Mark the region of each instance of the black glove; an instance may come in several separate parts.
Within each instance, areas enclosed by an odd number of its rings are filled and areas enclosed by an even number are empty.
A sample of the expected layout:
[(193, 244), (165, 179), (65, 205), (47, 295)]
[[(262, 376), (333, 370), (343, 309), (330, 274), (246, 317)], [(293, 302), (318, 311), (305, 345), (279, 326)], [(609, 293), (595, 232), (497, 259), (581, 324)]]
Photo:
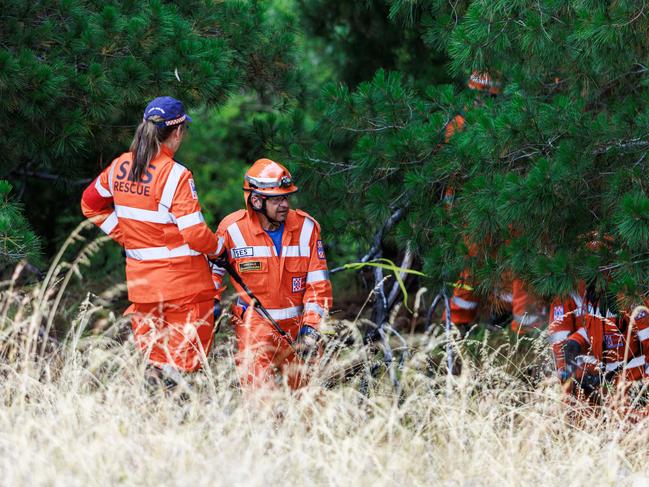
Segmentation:
[(216, 299), (214, 301), (214, 306), (213, 311), (214, 319), (215, 323), (218, 320), (222, 313), (222, 309), (220, 304), (220, 300)]
[(574, 340), (567, 340), (564, 344), (562, 348), (563, 353), (566, 366), (565, 373), (568, 376), (572, 376), (577, 368), (577, 364), (576, 360), (577, 356), (581, 354), (581, 347), (579, 343)]
[(297, 354), (302, 358), (308, 358), (316, 355), (318, 350), (319, 342), (321, 337), (318, 331), (314, 328), (308, 325), (303, 325), (298, 332), (297, 337), (294, 343)]
[(590, 396), (599, 391), (602, 382), (600, 374), (595, 374), (585, 373), (580, 380), (576, 380), (579, 386), (584, 393), (588, 396)]

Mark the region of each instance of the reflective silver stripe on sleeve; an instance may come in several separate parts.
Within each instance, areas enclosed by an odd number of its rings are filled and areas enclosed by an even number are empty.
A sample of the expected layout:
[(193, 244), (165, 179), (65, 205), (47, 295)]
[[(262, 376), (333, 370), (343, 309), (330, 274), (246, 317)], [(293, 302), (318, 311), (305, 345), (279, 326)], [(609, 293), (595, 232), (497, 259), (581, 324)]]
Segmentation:
[(647, 328), (645, 329), (639, 330), (637, 333), (639, 339), (642, 341), (649, 339), (649, 328)]
[(166, 224), (175, 222), (175, 218), (166, 210), (164, 209), (156, 211), (130, 207), (121, 205), (115, 205), (115, 211), (118, 217), (121, 218), (130, 219), (145, 222), (159, 223)]
[(108, 235), (112, 232), (117, 225), (118, 223), (118, 219), (116, 214), (114, 210), (104, 221), (101, 225), (100, 228), (102, 231)]
[(178, 186), (180, 179), (182, 175), (186, 170), (186, 168), (180, 164), (175, 162), (169, 174), (163, 190), (160, 202), (160, 206), (162, 206), (168, 209), (172, 206), (173, 198)]
[(143, 261), (165, 259), (180, 257), (201, 255), (200, 253), (193, 250), (186, 244), (184, 245), (173, 249), (169, 249), (166, 247), (159, 247), (135, 249), (126, 249), (125, 252), (127, 257), (137, 260), (141, 260)]
[(509, 303), (513, 302), (513, 295), (510, 293), (502, 293), (498, 295), (498, 298), (503, 301)]
[(590, 345), (590, 340), (586, 330), (584, 327), (580, 327), (577, 331), (578, 335), (579, 333)]
[(304, 311), (307, 312), (311, 311), (315, 312), (322, 317), (325, 313), (324, 309), (319, 305), (317, 303), (309, 302), (307, 303), (306, 303), (304, 307)]
[(179, 230), (182, 230), (201, 223), (205, 221), (201, 211), (193, 213), (176, 218), (177, 225)]
[(95, 187), (99, 194), (104, 198), (108, 198), (112, 197), (112, 195), (110, 191), (103, 187), (100, 181), (100, 177), (96, 177)]
[(633, 368), (645, 365), (645, 356), (640, 356), (635, 358), (634, 358), (628, 362), (627, 363), (625, 367), (626, 369)]
[(463, 309), (475, 309), (478, 305), (478, 303), (476, 302), (469, 301), (459, 297), (455, 296), (454, 295), (451, 299), (452, 302), (460, 308)]
[(208, 260), (208, 264), (211, 270), (212, 274), (218, 275), (221, 276), (225, 275), (226, 272), (224, 268), (220, 267), (216, 264)]
[(617, 361), (615, 362), (607, 363), (605, 367), (605, 370), (608, 372), (615, 370), (621, 366), (623, 365), (623, 361)]
[(239, 228), (236, 222), (227, 227), (227, 231), (231, 238), (234, 244), (234, 246), (238, 248), (247, 246), (245, 241)]
[(220, 289), (221, 286), (219, 282), (213, 281), (215, 288), (216, 289)]
[(310, 219), (305, 217), (302, 227), (299, 240), (300, 256), (309, 257), (310, 255), (310, 242), (314, 227), (314, 222)]
[(310, 283), (322, 281), (325, 281), (329, 279), (329, 274), (328, 270), (320, 270), (316, 271), (311, 271), (307, 273), (306, 283)]
[(225, 270), (221, 268), (216, 266), (212, 266), (212, 274), (223, 276), (225, 275)]
[(600, 363), (599, 362), (595, 356), (589, 355), (580, 355), (576, 357), (577, 363), (579, 366), (586, 364), (597, 365)]
[(303, 306), (296, 306), (294, 307), (285, 308), (279, 309), (269, 309), (267, 310), (272, 318), (275, 320), (282, 320), (289, 319), (301, 316), (303, 311)]
[(550, 345), (553, 345), (565, 340), (570, 335), (569, 331), (560, 331), (552, 333), (548, 337), (548, 341)]
[(220, 255), (221, 251), (222, 252), (224, 245), (224, 239), (223, 237), (219, 237), (218, 239), (217, 246), (216, 250), (215, 255)]

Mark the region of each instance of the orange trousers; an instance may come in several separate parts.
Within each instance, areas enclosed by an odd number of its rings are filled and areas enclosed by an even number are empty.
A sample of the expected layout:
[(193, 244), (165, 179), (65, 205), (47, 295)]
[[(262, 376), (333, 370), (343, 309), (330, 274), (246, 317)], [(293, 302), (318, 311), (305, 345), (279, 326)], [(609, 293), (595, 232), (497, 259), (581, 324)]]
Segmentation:
[(194, 372), (200, 368), (212, 345), (214, 330), (214, 318), (213, 314), (214, 300), (191, 303), (133, 303), (124, 314), (132, 314), (132, 327), (136, 344), (148, 357), (148, 362), (155, 366), (170, 365), (184, 372)]
[[(246, 389), (272, 388), (276, 386), (276, 372), (279, 371), (292, 389), (297, 389), (305, 385), (307, 381), (302, 364), (287, 342), (275, 329), (272, 324), (249, 307), (241, 318), (234, 319), (238, 350), (235, 358), (240, 377), (241, 386)], [(300, 327), (300, 319), (279, 320), (278, 324), (295, 340)]]

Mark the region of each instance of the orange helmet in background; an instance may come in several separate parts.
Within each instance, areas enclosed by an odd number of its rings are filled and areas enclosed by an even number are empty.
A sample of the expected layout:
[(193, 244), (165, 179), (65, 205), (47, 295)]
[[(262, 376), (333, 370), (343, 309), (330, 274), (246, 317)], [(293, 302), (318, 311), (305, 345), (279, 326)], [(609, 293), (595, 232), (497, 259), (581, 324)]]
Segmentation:
[(490, 74), (486, 72), (482, 72), (474, 71), (471, 75), (468, 82), (468, 87), (474, 90), (487, 92), (493, 95), (497, 95), (501, 93), (501, 82), (493, 79)]
[(591, 231), (589, 232), (578, 236), (584, 243), (584, 247), (588, 250), (592, 252), (598, 252), (605, 249), (612, 252), (615, 242), (615, 238), (611, 235), (606, 233), (602, 234), (597, 231)]
[(282, 165), (269, 159), (264, 158), (256, 161), (245, 173), (243, 189), (245, 193), (252, 192), (269, 197), (287, 195), (297, 192), (298, 188), (294, 183), (290, 172)]

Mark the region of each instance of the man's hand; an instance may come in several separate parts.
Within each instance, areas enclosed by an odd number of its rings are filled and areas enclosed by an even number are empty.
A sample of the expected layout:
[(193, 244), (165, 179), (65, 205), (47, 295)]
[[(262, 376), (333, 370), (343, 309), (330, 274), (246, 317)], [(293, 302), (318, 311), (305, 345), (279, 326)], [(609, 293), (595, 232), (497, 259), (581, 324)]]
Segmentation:
[(317, 355), (320, 339), (320, 334), (316, 329), (308, 325), (303, 325), (300, 329), (294, 344), (297, 354), (304, 360)]

